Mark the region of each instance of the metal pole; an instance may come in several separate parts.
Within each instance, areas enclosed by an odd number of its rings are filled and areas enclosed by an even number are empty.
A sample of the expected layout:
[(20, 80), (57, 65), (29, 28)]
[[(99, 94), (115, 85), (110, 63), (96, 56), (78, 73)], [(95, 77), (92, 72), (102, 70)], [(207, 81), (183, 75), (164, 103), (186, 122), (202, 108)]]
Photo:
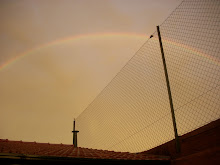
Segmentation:
[(75, 141), (75, 136), (74, 138), (75, 134), (74, 132), (75, 130), (75, 120), (74, 118), (73, 127), (73, 144), (75, 144), (74, 139)]
[(74, 117), (73, 129), (74, 132), (75, 130), (75, 119)]
[(73, 129), (72, 134), (73, 132), (73, 143), (74, 147), (77, 147), (77, 133), (80, 131), (76, 131), (75, 128), (75, 118), (73, 124)]
[(169, 98), (170, 105), (172, 117), (173, 124), (175, 137), (176, 146), (176, 150), (179, 154), (180, 150), (180, 145), (179, 138), (177, 130), (175, 115), (174, 110), (172, 98), (170, 86), (168, 74), (165, 58), (164, 53), (162, 42), (162, 39), (161, 38), (159, 26), (157, 26), (157, 30), (159, 39), (160, 46), (162, 57), (164, 69), (166, 81), (167, 87)]

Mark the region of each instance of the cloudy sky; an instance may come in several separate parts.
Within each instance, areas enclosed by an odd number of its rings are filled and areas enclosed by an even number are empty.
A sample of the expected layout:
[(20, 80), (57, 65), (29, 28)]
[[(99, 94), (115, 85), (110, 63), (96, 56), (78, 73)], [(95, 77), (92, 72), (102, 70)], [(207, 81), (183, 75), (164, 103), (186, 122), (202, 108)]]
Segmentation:
[(12, 0), (0, 0), (0, 19), (1, 23), (0, 30), (0, 106), (0, 138), (4, 139), (30, 141), (72, 144), (72, 122), (90, 103), (112, 79), (156, 29), (182, 1), (180, 0), (63, 0), (22, 0), (18, 1)]

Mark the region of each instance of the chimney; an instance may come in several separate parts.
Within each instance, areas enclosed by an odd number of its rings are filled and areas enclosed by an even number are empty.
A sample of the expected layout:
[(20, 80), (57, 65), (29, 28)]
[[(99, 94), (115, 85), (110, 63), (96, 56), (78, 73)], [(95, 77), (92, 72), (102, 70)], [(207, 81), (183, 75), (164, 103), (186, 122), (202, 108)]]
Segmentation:
[(74, 147), (77, 147), (77, 133), (80, 131), (76, 131), (75, 128), (75, 118), (73, 124), (73, 129), (72, 134), (73, 132), (73, 143)]

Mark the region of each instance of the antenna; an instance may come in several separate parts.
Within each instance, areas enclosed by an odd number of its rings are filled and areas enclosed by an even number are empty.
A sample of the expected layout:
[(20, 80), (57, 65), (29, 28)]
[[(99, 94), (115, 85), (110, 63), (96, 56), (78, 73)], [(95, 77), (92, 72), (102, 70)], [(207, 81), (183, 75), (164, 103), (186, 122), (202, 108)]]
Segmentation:
[(75, 119), (74, 117), (73, 129), (74, 132), (75, 130)]

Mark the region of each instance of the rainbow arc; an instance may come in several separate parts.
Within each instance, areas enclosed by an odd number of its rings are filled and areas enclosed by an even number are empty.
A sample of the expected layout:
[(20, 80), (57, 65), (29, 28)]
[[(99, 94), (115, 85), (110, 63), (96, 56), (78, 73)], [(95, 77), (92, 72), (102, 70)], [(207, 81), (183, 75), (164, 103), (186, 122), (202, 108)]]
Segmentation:
[[(9, 66), (12, 65), (21, 59), (36, 53), (37, 52), (44, 49), (57, 46), (62, 44), (66, 44), (73, 41), (78, 41), (86, 39), (106, 38), (117, 37), (125, 37), (142, 38), (146, 37), (146, 41), (148, 39), (146, 35), (142, 34), (128, 33), (95, 33), (93, 34), (85, 34), (73, 36), (68, 37), (59, 39), (46, 43), (25, 51), (10, 59), (1, 65), (0, 66), (0, 71)], [(214, 64), (220, 66), (220, 60), (202, 52), (194, 48), (190, 47), (189, 46), (177, 43), (170, 40), (165, 39), (161, 39), (163, 40), (163, 43), (172, 45), (176, 47), (184, 49), (188, 51), (192, 52), (192, 53), (207, 59)], [(156, 43), (157, 39), (158, 38), (152, 38)]]

